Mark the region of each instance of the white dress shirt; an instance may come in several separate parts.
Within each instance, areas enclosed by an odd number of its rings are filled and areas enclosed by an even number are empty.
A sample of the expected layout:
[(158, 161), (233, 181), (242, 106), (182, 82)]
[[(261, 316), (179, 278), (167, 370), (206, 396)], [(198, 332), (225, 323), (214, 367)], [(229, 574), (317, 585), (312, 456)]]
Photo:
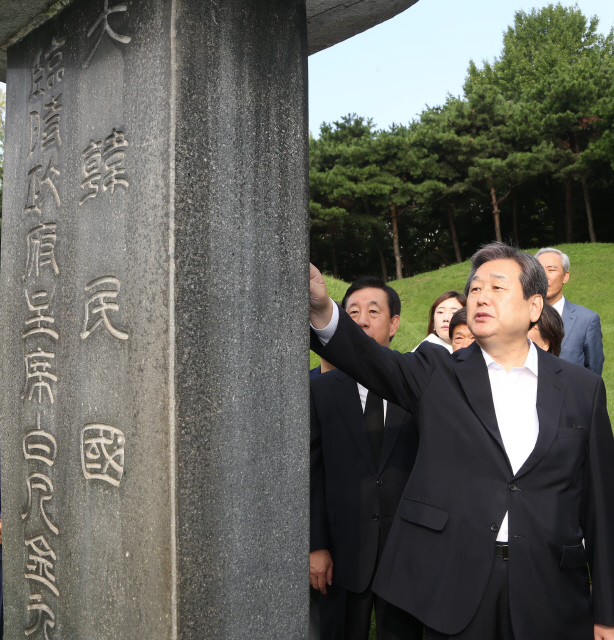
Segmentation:
[(565, 301), (565, 297), (563, 295), (560, 300), (556, 303), (552, 305), (555, 310), (562, 316), (564, 308)]
[[(520, 469), (535, 447), (539, 431), (539, 423), (536, 406), (538, 375), (538, 362), (537, 349), (529, 339), (529, 351), (524, 366), (511, 369), (509, 373), (482, 349), (482, 353), (487, 366), (496, 416), (503, 443), (514, 474)], [(337, 305), (333, 303), (333, 313), (330, 323), (323, 329), (319, 330), (312, 326), (322, 344), (326, 345), (335, 333), (339, 318), (339, 311)], [(498, 542), (508, 542), (508, 513), (506, 512), (497, 537)]]
[(431, 333), (414, 348), (411, 352), (415, 352), (418, 348), (423, 342), (430, 342), (437, 345), (442, 346), (447, 349), (449, 353), (453, 353), (453, 347), (442, 339), (435, 333)]
[[(362, 406), (363, 414), (365, 410), (368, 389), (359, 383), (357, 383), (358, 390)], [(384, 423), (386, 418), (387, 408), (387, 400), (383, 399)]]
[[(539, 431), (539, 422), (536, 408), (538, 373), (538, 357), (535, 345), (529, 340), (529, 351), (524, 366), (511, 369), (509, 373), (488, 354), (482, 348), (482, 354), (487, 365), (497, 422), (504, 446), (514, 474), (520, 469), (535, 447)], [(506, 513), (498, 533), (497, 542), (508, 542), (508, 513)]]

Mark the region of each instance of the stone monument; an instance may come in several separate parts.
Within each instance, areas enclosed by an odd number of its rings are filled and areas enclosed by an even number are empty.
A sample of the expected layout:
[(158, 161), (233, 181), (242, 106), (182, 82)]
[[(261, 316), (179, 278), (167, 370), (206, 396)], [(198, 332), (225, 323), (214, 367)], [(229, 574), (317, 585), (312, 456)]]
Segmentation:
[[(303, 639), (307, 634), (308, 544), (308, 400), (307, 285), (308, 233), (307, 14), (305, 0), (77, 0), (53, 4), (56, 14), (7, 47), (7, 122), (0, 285), (0, 396), (3, 494), (5, 638), (38, 640)], [(346, 4), (320, 0), (313, 17)], [(389, 3), (406, 8), (412, 1)]]

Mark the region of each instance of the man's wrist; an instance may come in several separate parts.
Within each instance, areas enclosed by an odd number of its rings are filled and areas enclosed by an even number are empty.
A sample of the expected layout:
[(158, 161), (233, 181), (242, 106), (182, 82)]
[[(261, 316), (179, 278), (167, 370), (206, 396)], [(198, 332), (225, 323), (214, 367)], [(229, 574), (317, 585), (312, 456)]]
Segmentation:
[(339, 319), (339, 310), (336, 304), (330, 299), (331, 309), (331, 315), (328, 322), (321, 329), (314, 325), (312, 320), (311, 325), (322, 345), (325, 346), (335, 333)]
[(310, 321), (313, 328), (317, 330), (325, 329), (330, 323), (333, 317), (334, 305), (333, 301), (329, 297), (327, 306), (321, 310), (311, 310), (310, 315)]

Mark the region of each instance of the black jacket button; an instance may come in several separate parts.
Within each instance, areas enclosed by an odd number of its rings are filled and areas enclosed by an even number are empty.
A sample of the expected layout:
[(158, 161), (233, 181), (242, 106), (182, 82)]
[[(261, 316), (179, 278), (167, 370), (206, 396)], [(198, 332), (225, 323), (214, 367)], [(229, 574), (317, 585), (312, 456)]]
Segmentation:
[(518, 489), (517, 485), (513, 483), (509, 485), (509, 489), (512, 491), (517, 491)]
[(372, 518), (374, 521), (378, 521), (379, 520), (379, 516), (378, 514), (374, 514), (372, 517)]
[(384, 483), (382, 479), (377, 479), (376, 483), (378, 486), (382, 486)]
[(491, 531), (496, 532), (499, 530), (499, 525), (496, 523), (492, 523), (490, 529), (491, 527)]

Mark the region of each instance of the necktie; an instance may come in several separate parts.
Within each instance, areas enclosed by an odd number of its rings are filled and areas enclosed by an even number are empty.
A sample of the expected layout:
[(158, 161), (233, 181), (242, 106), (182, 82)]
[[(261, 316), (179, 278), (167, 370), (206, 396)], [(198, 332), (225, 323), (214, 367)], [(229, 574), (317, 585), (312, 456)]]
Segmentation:
[(384, 432), (384, 411), (382, 398), (369, 391), (367, 395), (364, 415), (367, 433), (371, 447), (376, 468), (379, 468)]

